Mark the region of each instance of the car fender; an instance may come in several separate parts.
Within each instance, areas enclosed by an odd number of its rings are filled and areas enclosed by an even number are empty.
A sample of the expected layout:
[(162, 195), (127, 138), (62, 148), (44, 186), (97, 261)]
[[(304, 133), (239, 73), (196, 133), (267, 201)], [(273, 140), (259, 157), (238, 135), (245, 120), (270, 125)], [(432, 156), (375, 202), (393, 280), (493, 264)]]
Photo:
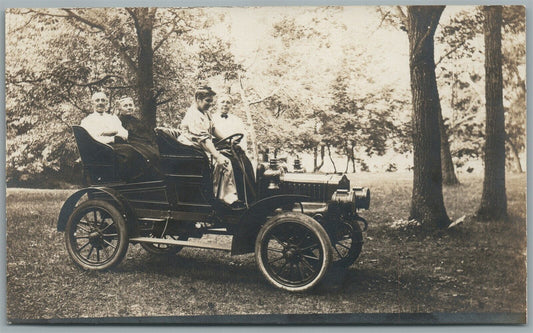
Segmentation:
[(241, 217), (239, 222), (237, 231), (232, 240), (232, 245), (231, 254), (235, 255), (247, 253), (254, 251), (255, 241), (260, 228), (266, 221), (267, 216), (277, 209), (286, 206), (292, 206), (296, 203), (308, 201), (311, 197), (304, 195), (295, 195), (290, 194), (286, 195), (277, 195), (265, 198), (254, 203), (249, 208)]
[(89, 187), (78, 191), (71, 195), (64, 203), (60, 211), (57, 224), (57, 231), (65, 231), (67, 222), (82, 196), (86, 194), (103, 193), (113, 201), (126, 220), (129, 237), (138, 237), (138, 232), (137, 217), (133, 209), (127, 200), (127, 199), (114, 189), (106, 187)]

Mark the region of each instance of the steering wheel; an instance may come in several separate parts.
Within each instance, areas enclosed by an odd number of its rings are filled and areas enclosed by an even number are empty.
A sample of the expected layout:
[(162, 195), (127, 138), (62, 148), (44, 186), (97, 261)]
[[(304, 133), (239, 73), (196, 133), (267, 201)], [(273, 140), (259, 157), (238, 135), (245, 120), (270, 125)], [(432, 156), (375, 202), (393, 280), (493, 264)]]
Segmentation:
[(222, 139), (218, 141), (215, 145), (216, 148), (218, 148), (223, 145), (222, 144), (227, 142), (231, 144), (240, 142), (244, 135), (241, 133), (236, 133)]

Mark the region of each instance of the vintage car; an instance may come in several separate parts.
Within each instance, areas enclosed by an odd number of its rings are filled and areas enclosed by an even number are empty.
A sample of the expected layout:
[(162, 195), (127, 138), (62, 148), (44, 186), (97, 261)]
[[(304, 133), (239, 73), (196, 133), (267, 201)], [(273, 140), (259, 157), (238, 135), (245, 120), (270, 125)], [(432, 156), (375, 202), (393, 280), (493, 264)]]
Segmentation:
[[(81, 158), (86, 187), (72, 194), (63, 204), (58, 218), (57, 229), (65, 232), (66, 248), (73, 261), (84, 270), (105, 270), (119, 264), (126, 254), (129, 244), (139, 244), (152, 254), (175, 254), (185, 246), (199, 248), (225, 250), (234, 255), (254, 252), (259, 269), (266, 279), (276, 287), (290, 291), (304, 291), (315, 287), (324, 277), (331, 266), (347, 267), (354, 263), (361, 251), (363, 242), (362, 232), (368, 224), (356, 211), (369, 208), (370, 194), (368, 189), (352, 187), (346, 175), (289, 173), (278, 167), (275, 160), (257, 165), (255, 173), (249, 160), (236, 144), (242, 135), (236, 134), (217, 142), (216, 147), (232, 161), (239, 198), (245, 203), (245, 207), (236, 209), (220, 204), (213, 192), (211, 160), (203, 151), (178, 143), (175, 131), (155, 129), (161, 158), (160, 165), (164, 177), (131, 183), (123, 181), (118, 173), (113, 146), (96, 142), (82, 127), (72, 126)], [(207, 241), (201, 237), (211, 234), (231, 236), (231, 246)]]

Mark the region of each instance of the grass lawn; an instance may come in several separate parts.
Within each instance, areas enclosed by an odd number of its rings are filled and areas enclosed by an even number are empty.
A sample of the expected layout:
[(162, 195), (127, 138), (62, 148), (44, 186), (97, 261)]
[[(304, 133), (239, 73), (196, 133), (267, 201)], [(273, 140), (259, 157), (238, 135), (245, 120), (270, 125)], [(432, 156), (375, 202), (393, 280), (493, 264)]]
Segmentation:
[[(392, 227), (395, 222), (408, 216), (412, 183), (409, 175), (400, 173), (378, 174), (361, 173), (350, 176), (353, 185), (368, 186), (372, 190), (371, 208), (361, 213), (370, 222), (361, 256), (346, 272), (334, 272), (320, 287), (309, 293), (291, 294), (271, 287), (258, 271), (252, 254), (232, 257), (225, 252), (187, 248), (174, 257), (156, 257), (147, 253), (138, 245), (130, 247), (125, 260), (111, 272), (85, 272), (76, 267), (67, 254), (63, 233), (56, 232), (55, 225), (61, 205), (72, 191), (54, 190), (7, 189), (7, 320), (65, 318), (257, 314), (372, 313), (526, 313), (526, 175), (507, 175), (507, 188), (509, 220), (500, 222), (475, 221), (469, 218), (480, 204), (482, 176), (468, 174), (460, 175), (461, 185), (444, 189), (445, 204), (450, 218), (456, 219), (466, 214), (465, 222), (455, 228), (430, 234), (422, 234), (411, 228), (398, 229)], [(218, 242), (230, 242), (228, 237), (216, 237)]]

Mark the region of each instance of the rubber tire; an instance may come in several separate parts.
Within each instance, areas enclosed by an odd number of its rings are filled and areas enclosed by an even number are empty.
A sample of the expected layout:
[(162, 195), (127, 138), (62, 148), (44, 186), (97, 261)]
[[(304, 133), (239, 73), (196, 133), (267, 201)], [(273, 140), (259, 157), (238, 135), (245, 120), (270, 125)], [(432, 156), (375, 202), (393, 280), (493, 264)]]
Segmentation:
[[(65, 234), (65, 239), (67, 250), (72, 260), (80, 267), (85, 270), (106, 270), (116, 266), (122, 261), (128, 250), (129, 242), (125, 219), (115, 206), (106, 201), (98, 200), (88, 200), (76, 207), (70, 217), (66, 225)], [(72, 237), (75, 230), (72, 230), (77, 222), (85, 213), (91, 207), (97, 208), (106, 211), (116, 225), (118, 241), (117, 248), (109, 260), (101, 264), (88, 263), (73, 247), (73, 241)]]
[[(339, 265), (342, 267), (347, 268), (351, 266), (355, 262), (359, 256), (362, 250), (363, 242), (362, 229), (357, 221), (344, 221), (344, 223), (349, 223), (353, 229), (351, 233), (352, 242), (349, 252), (347, 256), (343, 258), (338, 260), (334, 260), (334, 264)], [(333, 243), (333, 254), (336, 255), (335, 247), (335, 243)], [(335, 237), (331, 237), (332, 241)], [(334, 231), (331, 232), (334, 233)]]
[[(256, 239), (255, 250), (256, 261), (260, 271), (267, 280), (273, 285), (278, 288), (292, 292), (302, 292), (307, 291), (317, 286), (324, 277), (332, 261), (332, 246), (328, 235), (325, 229), (314, 219), (304, 214), (300, 213), (289, 212), (278, 215), (272, 218), (263, 225), (260, 230)], [(284, 284), (269, 274), (262, 257), (262, 250), (264, 246), (263, 242), (266, 235), (271, 229), (285, 223), (296, 223), (305, 227), (313, 233), (318, 238), (323, 254), (320, 272), (311, 281), (304, 285), (300, 286), (293, 286)]]
[[(175, 255), (179, 252), (185, 247), (183, 246), (168, 246), (167, 248), (163, 249), (157, 247), (152, 243), (146, 243), (142, 242), (144, 243), (140, 243), (142, 248), (151, 254), (156, 255), (165, 255), (170, 256)], [(178, 236), (177, 240), (188, 240), (188, 237), (186, 237)]]

